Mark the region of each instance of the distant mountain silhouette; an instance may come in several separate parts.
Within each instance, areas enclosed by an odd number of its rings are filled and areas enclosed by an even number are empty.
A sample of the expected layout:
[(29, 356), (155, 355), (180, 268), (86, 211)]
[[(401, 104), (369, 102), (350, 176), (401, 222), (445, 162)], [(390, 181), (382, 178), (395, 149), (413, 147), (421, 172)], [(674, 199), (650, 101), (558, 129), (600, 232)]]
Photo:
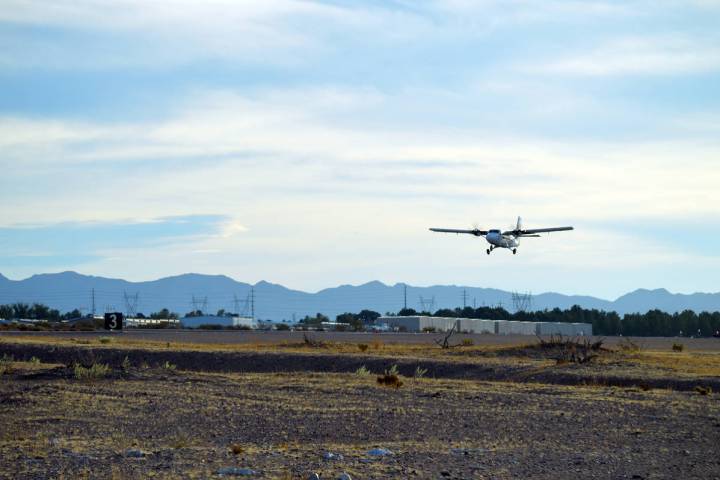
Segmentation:
[[(85, 313), (91, 312), (94, 289), (95, 309), (99, 313), (109, 310), (125, 311), (130, 307), (146, 314), (165, 308), (183, 314), (197, 308), (213, 314), (220, 309), (230, 312), (235, 311), (250, 315), (254, 303), (256, 318), (289, 321), (320, 312), (333, 318), (340, 313), (371, 309), (382, 313), (399, 311), (404, 305), (406, 287), (408, 307), (421, 310), (421, 298), (428, 309), (453, 308), (463, 305), (463, 293), (467, 306), (500, 305), (513, 312), (512, 293), (498, 289), (455, 286), (418, 287), (400, 284), (388, 285), (375, 281), (356, 286), (344, 285), (311, 293), (288, 289), (283, 286), (262, 281), (254, 285), (237, 281), (222, 275), (185, 274), (146, 282), (129, 282), (125, 280), (83, 275), (73, 272), (63, 272), (55, 274), (41, 274), (19, 281), (11, 280), (0, 274), (0, 303), (27, 302), (38, 302), (46, 304), (63, 312), (79, 308)], [(688, 309), (697, 311), (720, 311), (720, 293), (673, 294), (664, 289), (649, 290), (639, 289), (611, 301), (588, 296), (574, 296), (551, 292), (533, 295), (532, 310), (559, 308), (564, 309), (577, 304), (583, 307), (617, 311), (621, 314), (646, 311), (657, 308), (671, 313)]]

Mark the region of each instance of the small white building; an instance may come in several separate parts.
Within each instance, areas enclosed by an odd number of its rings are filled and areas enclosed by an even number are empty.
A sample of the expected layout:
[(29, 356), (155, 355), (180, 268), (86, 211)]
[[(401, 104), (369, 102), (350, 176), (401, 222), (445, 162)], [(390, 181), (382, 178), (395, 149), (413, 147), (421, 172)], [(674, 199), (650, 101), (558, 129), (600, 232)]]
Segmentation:
[(230, 316), (222, 316), (202, 315), (204, 316), (185, 317), (180, 319), (180, 323), (183, 328), (197, 328), (203, 326), (228, 327), (244, 327), (252, 329), (256, 329), (258, 325), (255, 319), (250, 317)]

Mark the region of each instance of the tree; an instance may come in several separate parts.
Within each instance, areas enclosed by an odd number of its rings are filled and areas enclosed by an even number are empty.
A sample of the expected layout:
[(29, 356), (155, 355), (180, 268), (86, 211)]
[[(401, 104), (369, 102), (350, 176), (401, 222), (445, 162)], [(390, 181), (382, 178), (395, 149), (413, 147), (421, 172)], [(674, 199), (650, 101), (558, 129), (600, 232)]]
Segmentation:
[(360, 331), (364, 330), (364, 323), (362, 319), (360, 319), (359, 314), (354, 314), (348, 312), (336, 316), (336, 322), (341, 323), (345, 323), (349, 324), (350, 328), (355, 331)]
[(328, 317), (320, 313), (317, 313), (315, 317), (313, 317), (307, 316), (302, 319), (301, 319), (299, 323), (302, 323), (308, 325), (318, 325), (324, 322), (328, 322), (330, 321)]
[(380, 313), (370, 310), (364, 309), (358, 314), (358, 318), (365, 324), (371, 324), (375, 322), (381, 315)]
[(158, 312), (152, 313), (150, 314), (150, 318), (153, 319), (163, 319), (167, 320), (172, 319), (178, 319), (179, 317), (178, 313), (171, 312), (166, 308), (164, 308)]

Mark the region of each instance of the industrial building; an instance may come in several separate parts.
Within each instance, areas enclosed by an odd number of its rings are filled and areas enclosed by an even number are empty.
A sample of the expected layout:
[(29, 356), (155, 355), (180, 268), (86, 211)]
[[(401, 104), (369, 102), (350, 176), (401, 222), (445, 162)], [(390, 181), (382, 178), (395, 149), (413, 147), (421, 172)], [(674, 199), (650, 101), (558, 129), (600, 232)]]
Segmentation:
[(412, 332), (421, 332), (425, 330), (432, 329), (439, 332), (450, 331), (456, 323), (456, 318), (437, 317), (427, 316), (388, 316), (386, 317), (379, 317), (376, 321), (377, 324), (386, 324), (390, 330), (396, 330)]
[(495, 320), (495, 329), (494, 333), (498, 335), (536, 335), (536, 322), (501, 320)]
[(592, 336), (592, 325), (584, 323), (573, 323), (551, 322), (536, 322), (536, 335), (552, 335), (575, 336)]
[(378, 326), (386, 325), (388, 330), (415, 332), (420, 332), (432, 329), (438, 332), (447, 332), (454, 327), (458, 333), (481, 333), (501, 335), (552, 335), (575, 336), (592, 336), (592, 325), (584, 323), (538, 322), (479, 319), (420, 316), (382, 316), (375, 321)]
[(258, 326), (257, 321), (253, 318), (249, 317), (231, 316), (222, 316), (204, 315), (200, 316), (185, 317), (179, 320), (182, 328), (197, 328), (203, 326), (225, 327), (244, 328), (256, 329)]
[(464, 333), (495, 334), (495, 321), (492, 320), (482, 319), (456, 318), (456, 330), (459, 332)]

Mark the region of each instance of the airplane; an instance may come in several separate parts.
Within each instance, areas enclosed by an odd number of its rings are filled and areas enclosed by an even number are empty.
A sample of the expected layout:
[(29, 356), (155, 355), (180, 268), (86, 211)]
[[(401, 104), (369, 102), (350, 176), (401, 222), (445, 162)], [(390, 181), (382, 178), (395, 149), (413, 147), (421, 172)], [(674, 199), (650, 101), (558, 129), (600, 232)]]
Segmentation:
[(519, 239), (523, 237), (540, 237), (540, 233), (574, 230), (573, 226), (556, 227), (533, 229), (522, 229), (522, 219), (518, 217), (515, 229), (505, 231), (501, 231), (500, 229), (482, 230), (475, 228), (471, 230), (436, 228), (430, 228), (431, 231), (435, 232), (463, 234), (470, 234), (477, 237), (484, 236), (490, 246), (486, 251), (488, 255), (496, 248), (504, 248), (511, 249), (514, 255), (517, 253), (517, 248), (519, 245)]

